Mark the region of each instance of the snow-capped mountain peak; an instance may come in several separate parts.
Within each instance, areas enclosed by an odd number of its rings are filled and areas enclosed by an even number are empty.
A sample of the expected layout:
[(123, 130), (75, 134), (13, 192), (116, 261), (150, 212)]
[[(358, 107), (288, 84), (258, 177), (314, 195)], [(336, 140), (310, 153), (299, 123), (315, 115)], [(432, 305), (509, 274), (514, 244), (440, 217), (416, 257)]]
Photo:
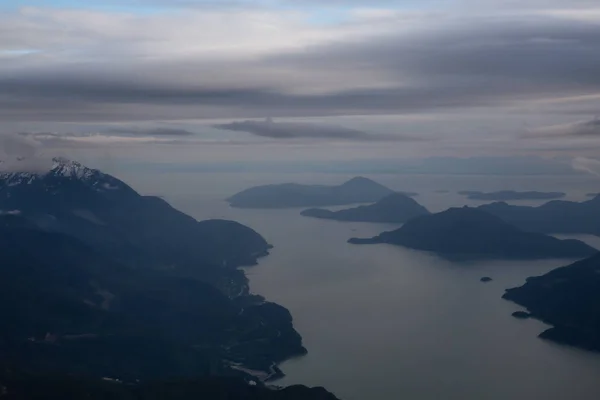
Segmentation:
[(91, 169), (78, 162), (61, 157), (55, 157), (49, 162), (39, 162), (34, 166), (21, 160), (14, 161), (10, 163), (0, 162), (0, 168), (6, 169), (0, 172), (0, 180), (4, 181), (6, 185), (13, 186), (26, 183), (30, 184), (39, 179), (52, 176), (57, 177), (74, 178), (82, 180), (88, 180), (95, 176), (97, 178), (103, 174), (96, 170)]
[(92, 189), (98, 192), (113, 192), (136, 193), (131, 188), (119, 180), (96, 169), (89, 168), (79, 162), (62, 157), (54, 157), (45, 164), (43, 169), (39, 164), (33, 171), (25, 169), (31, 163), (11, 163), (10, 168), (0, 173), (0, 189), (24, 185), (41, 185), (47, 191), (53, 193), (57, 190), (64, 190), (66, 182), (76, 183)]
[(14, 186), (27, 183), (30, 184), (41, 176), (39, 172), (22, 172), (8, 171), (4, 171), (0, 173), (0, 180), (4, 182), (6, 186)]
[(87, 167), (76, 161), (74, 161), (61, 157), (56, 157), (52, 159), (53, 164), (49, 172), (54, 175), (75, 178), (85, 180), (91, 179), (94, 175), (102, 174), (99, 171), (91, 169)]

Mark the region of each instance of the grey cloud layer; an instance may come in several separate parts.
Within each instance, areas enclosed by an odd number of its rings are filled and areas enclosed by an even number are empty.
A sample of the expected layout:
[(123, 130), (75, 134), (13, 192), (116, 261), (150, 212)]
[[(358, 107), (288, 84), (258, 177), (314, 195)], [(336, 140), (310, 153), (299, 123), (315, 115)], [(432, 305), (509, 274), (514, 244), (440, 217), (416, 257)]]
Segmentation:
[(156, 128), (114, 128), (107, 130), (107, 133), (122, 134), (136, 135), (143, 136), (191, 136), (195, 134), (189, 130), (178, 128), (166, 128), (158, 127)]
[(112, 146), (120, 146), (142, 144), (195, 144), (187, 139), (195, 134), (186, 130), (175, 128), (159, 128), (116, 128), (95, 132), (22, 132), (18, 134), (7, 134), (0, 136), (4, 140), (3, 151), (13, 150), (8, 154), (26, 157), (31, 157), (41, 149), (46, 148), (106, 148)]
[[(292, 4), (297, 4), (297, 0), (267, 0), (263, 1), (259, 0), (229, 0), (225, 1), (209, 0), (157, 0), (131, 1), (127, 1), (139, 5), (140, 3), (155, 4), (161, 4), (176, 5), (184, 7), (191, 6), (204, 6), (208, 5), (219, 6), (233, 6), (256, 5), (271, 6), (275, 4), (287, 5)], [(462, 5), (489, 6), (497, 8), (523, 8), (524, 6), (537, 9), (542, 8), (565, 8), (565, 0), (529, 0), (525, 3), (519, 0), (459, 0), (450, 2), (450, 5)], [(365, 0), (330, 0), (325, 3), (321, 0), (301, 0), (305, 4), (324, 6), (356, 6), (365, 7)], [(369, 7), (402, 6), (406, 5), (406, 0), (371, 0), (367, 3)], [(596, 0), (569, 0), (569, 7), (593, 7), (597, 6)], [(448, 5), (449, 3), (437, 0), (421, 0), (420, 4)]]
[(264, 121), (254, 121), (248, 120), (214, 125), (215, 128), (236, 131), (247, 132), (258, 136), (279, 139), (309, 138), (316, 139), (340, 139), (366, 141), (371, 141), (380, 140), (387, 141), (410, 140), (415, 140), (414, 138), (410, 138), (397, 135), (379, 134), (372, 134), (362, 131), (339, 126), (309, 123), (275, 122), (269, 119)]
[[(537, 15), (530, 17), (431, 18), (405, 28), (390, 28), (388, 33), (366, 34), (359, 40), (308, 47), (301, 52), (293, 50), (251, 58), (215, 59), (196, 56), (174, 61), (137, 60), (133, 56), (96, 62), (53, 60), (50, 67), (28, 61), (44, 57), (40, 54), (23, 57), (0, 67), (0, 117), (9, 120), (35, 119), (100, 121), (130, 118), (144, 120), (179, 118), (247, 118), (271, 116), (306, 116), (414, 113), (457, 108), (510, 106), (515, 104), (569, 96), (600, 94), (600, 23)], [(252, 127), (255, 134), (283, 136), (268, 129)]]
[(572, 167), (577, 170), (590, 173), (597, 176), (600, 176), (600, 160), (593, 158), (577, 157), (572, 160)]
[(600, 137), (600, 118), (595, 118), (594, 120), (582, 121), (572, 123), (543, 127), (530, 130), (523, 136), (533, 138), (546, 138), (550, 137), (561, 138), (589, 138)]

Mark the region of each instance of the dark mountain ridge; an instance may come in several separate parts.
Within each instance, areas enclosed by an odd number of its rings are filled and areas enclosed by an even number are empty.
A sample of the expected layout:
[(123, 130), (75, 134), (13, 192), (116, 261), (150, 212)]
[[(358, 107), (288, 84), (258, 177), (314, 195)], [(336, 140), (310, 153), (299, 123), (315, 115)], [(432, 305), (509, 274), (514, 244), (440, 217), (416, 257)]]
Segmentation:
[(536, 207), (510, 205), (503, 202), (499, 202), (483, 205), (478, 208), (501, 218), (507, 222), (527, 231), (547, 233), (584, 234), (600, 235), (600, 195), (587, 201), (578, 202), (555, 200)]
[(497, 258), (520, 259), (553, 258), (572, 258), (583, 257), (594, 254), (597, 250), (578, 240), (561, 240), (538, 233), (525, 232), (503, 221), (499, 218), (474, 208), (465, 207), (461, 208), (452, 208), (440, 213), (422, 216), (410, 220), (399, 229), (381, 234), (371, 239), (350, 239), (351, 243), (359, 244), (382, 243), (396, 244), (418, 250), (430, 251), (448, 258)]
[(255, 264), (258, 257), (266, 255), (270, 246), (257, 232), (237, 222), (220, 220), (198, 221), (172, 207), (164, 200), (157, 197), (140, 195), (122, 181), (101, 172), (64, 159), (54, 159), (54, 165), (47, 173), (0, 173), (0, 210), (16, 212), (41, 228), (71, 235), (96, 248), (101, 249), (130, 263), (146, 266), (163, 267), (175, 264), (181, 267), (192, 265), (198, 274), (204, 273), (211, 280), (217, 267), (247, 265)]
[(259, 382), (232, 377), (176, 379), (154, 382), (125, 383), (109, 379), (93, 379), (76, 376), (66, 376), (53, 374), (43, 375), (8, 370), (0, 372), (0, 389), (4, 400), (46, 400), (50, 399), (71, 400), (87, 399), (92, 400), (195, 400), (205, 399), (216, 400), (336, 400), (335, 396), (322, 388), (309, 388), (299, 385), (282, 388), (267, 387)]
[(45, 173), (0, 173), (0, 315), (5, 327), (0, 334), (0, 366), (39, 373), (79, 374), (92, 378), (113, 377), (128, 381), (182, 377), (225, 375), (249, 377), (248, 370), (264, 381), (282, 374), (276, 365), (288, 358), (306, 353), (300, 336), (293, 328), (291, 315), (286, 309), (249, 293), (247, 279), (238, 266), (251, 264), (267, 253), (269, 245), (257, 232), (236, 222), (223, 220), (197, 221), (173, 208), (161, 198), (142, 196), (118, 179), (65, 159), (55, 159), (53, 167)]
[(562, 198), (566, 196), (566, 193), (562, 192), (550, 192), (528, 191), (522, 191), (522, 192), (510, 190), (505, 190), (501, 191), (491, 192), (469, 191), (460, 191), (457, 193), (463, 195), (472, 200), (491, 200), (500, 201), (523, 200), (545, 200)]

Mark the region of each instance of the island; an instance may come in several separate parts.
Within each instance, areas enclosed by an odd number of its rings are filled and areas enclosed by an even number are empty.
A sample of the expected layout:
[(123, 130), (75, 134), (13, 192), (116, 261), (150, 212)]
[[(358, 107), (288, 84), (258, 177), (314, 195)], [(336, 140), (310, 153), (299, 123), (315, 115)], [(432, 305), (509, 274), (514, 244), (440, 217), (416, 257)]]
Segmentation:
[(522, 311), (516, 311), (511, 314), (511, 315), (516, 318), (519, 319), (527, 319), (531, 316), (528, 312)]
[(565, 197), (567, 193), (561, 192), (549, 192), (527, 191), (517, 192), (519, 191), (505, 190), (503, 191), (490, 192), (472, 191), (459, 191), (458, 194), (463, 195), (472, 200), (493, 201), (504, 201), (527, 200), (546, 200), (557, 199)]
[(527, 231), (539, 232), (553, 234), (559, 233), (564, 234), (583, 234), (600, 235), (600, 195), (589, 200), (581, 202), (554, 200), (536, 207), (510, 205), (504, 202), (496, 202), (479, 206), (479, 209), (497, 216), (509, 223)]
[(591, 192), (593, 193), (587, 193), (586, 196), (587, 197), (593, 198), (599, 196), (600, 194), (600, 193), (596, 192)]
[(402, 193), (393, 193), (370, 205), (365, 205), (337, 211), (315, 208), (302, 211), (300, 215), (323, 219), (329, 219), (341, 221), (369, 222), (382, 223), (403, 223), (412, 218), (429, 214), (428, 210), (413, 199)]
[[(256, 264), (257, 259), (267, 255), (271, 246), (258, 232), (235, 221), (219, 220), (198, 221), (174, 208), (162, 198), (141, 195), (123, 181), (100, 171), (66, 159), (55, 159), (47, 171), (7, 171), (0, 173), (0, 262), (0, 318), (4, 322), (0, 344), (0, 377), (2, 371), (25, 371), (61, 379), (76, 376), (96, 383), (108, 378), (128, 385), (173, 379), (199, 379), (198, 394), (218, 383), (218, 377), (233, 377), (239, 386), (253, 380), (257, 388), (284, 375), (277, 365), (288, 359), (306, 354), (300, 334), (294, 329), (292, 316), (287, 309), (250, 292), (247, 277), (239, 267)], [(312, 399), (314, 392), (296, 388), (285, 392), (298, 395), (273, 397), (266, 390), (262, 398)], [(0, 397), (6, 383), (0, 379)]]
[(593, 256), (564, 267), (553, 270), (542, 276), (528, 278), (523, 286), (506, 290), (503, 298), (514, 302), (526, 308), (532, 318), (538, 319), (553, 326), (540, 334), (540, 338), (589, 350), (600, 351), (600, 252)]
[(493, 279), (490, 277), (482, 277), (480, 280), (481, 282), (486, 283), (491, 282)]
[(390, 194), (394, 193), (394, 191), (370, 179), (363, 177), (355, 177), (340, 185), (335, 186), (319, 185), (308, 185), (289, 183), (258, 186), (247, 189), (232, 196), (227, 199), (231, 207), (246, 208), (286, 208), (331, 206), (375, 202)]
[(562, 240), (540, 233), (526, 232), (503, 221), (497, 217), (477, 209), (469, 207), (451, 208), (442, 212), (418, 217), (410, 220), (397, 230), (385, 232), (375, 237), (366, 239), (353, 238), (348, 241), (355, 244), (387, 243), (435, 253), (445, 258), (456, 260), (473, 259), (533, 259), (556, 258), (581, 258), (594, 254), (597, 250), (581, 241), (570, 239)]

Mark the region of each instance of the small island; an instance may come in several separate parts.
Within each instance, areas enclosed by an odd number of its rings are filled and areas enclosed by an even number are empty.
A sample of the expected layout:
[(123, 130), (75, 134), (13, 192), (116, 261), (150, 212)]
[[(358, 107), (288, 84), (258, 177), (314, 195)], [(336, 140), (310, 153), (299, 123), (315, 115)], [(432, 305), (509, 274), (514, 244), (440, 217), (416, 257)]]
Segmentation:
[(323, 219), (329, 219), (341, 221), (368, 222), (383, 223), (403, 223), (412, 218), (429, 214), (428, 210), (413, 199), (402, 193), (393, 193), (373, 204), (337, 211), (315, 208), (302, 211), (300, 215)]
[(571, 239), (561, 240), (544, 234), (523, 231), (503, 221), (499, 218), (474, 208), (465, 207), (461, 208), (451, 208), (443, 212), (418, 217), (408, 221), (399, 229), (383, 233), (375, 237), (366, 239), (352, 238), (349, 243), (364, 244), (387, 243), (435, 253), (445, 258), (456, 260), (473, 259), (534, 259), (557, 258), (582, 258), (598, 252), (594, 248), (580, 241)]
[(493, 279), (490, 277), (485, 276), (487, 277), (482, 277), (480, 280), (481, 282), (486, 283), (491, 282)]
[(561, 268), (557, 268), (542, 276), (528, 278), (523, 286), (506, 290), (503, 298), (514, 302), (527, 308), (530, 316), (553, 326), (540, 334), (538, 337), (560, 343), (600, 352), (600, 253), (591, 257)]
[(594, 193), (588, 193), (587, 192), (586, 197), (594, 198), (600, 195), (600, 192), (596, 192)]
[(526, 200), (549, 200), (562, 198), (566, 196), (566, 193), (562, 192), (549, 192), (527, 191), (521, 192), (509, 190), (502, 191), (491, 192), (471, 191), (459, 191), (458, 194), (465, 196), (469, 199), (473, 200), (494, 201), (503, 201)]
[[(316, 185), (307, 185), (292, 183), (276, 184), (252, 187), (236, 194), (227, 199), (231, 207), (246, 208), (286, 208), (331, 206), (375, 202), (390, 194), (394, 193), (394, 191), (370, 179), (363, 177), (356, 177), (338, 186)], [(408, 193), (408, 195), (416, 195), (416, 193)]]
[(511, 315), (516, 318), (519, 319), (526, 319), (530, 318), (531, 315), (527, 312), (523, 311), (516, 311), (511, 314)]

